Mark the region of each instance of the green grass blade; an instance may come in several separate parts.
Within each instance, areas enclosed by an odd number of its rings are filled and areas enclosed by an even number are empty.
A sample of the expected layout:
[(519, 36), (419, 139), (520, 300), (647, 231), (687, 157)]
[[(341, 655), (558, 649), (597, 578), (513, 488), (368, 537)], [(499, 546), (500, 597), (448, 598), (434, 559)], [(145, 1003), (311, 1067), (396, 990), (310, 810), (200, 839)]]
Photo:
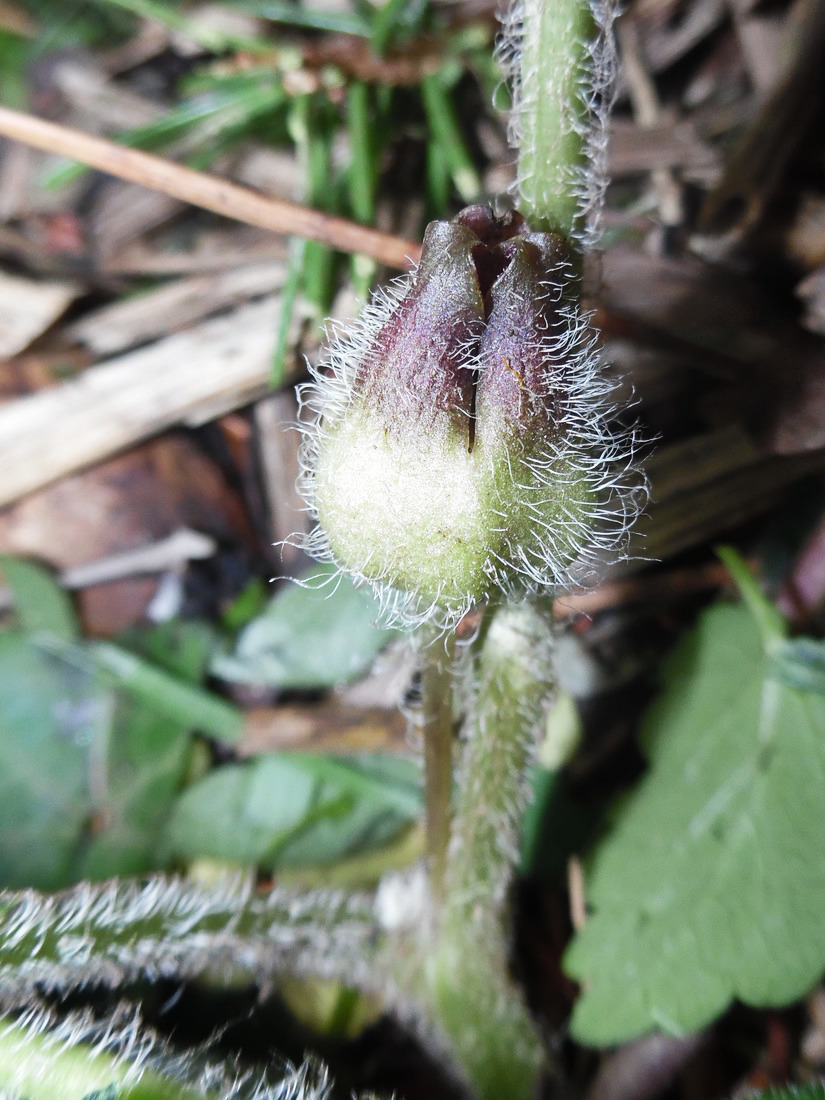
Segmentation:
[(424, 77), (420, 86), (426, 114), (435, 149), (433, 153), (442, 159), (449, 172), (457, 192), (465, 203), (476, 201), (481, 190), (481, 183), (471, 156), (463, 138), (460, 125), (448, 91), (440, 74)]

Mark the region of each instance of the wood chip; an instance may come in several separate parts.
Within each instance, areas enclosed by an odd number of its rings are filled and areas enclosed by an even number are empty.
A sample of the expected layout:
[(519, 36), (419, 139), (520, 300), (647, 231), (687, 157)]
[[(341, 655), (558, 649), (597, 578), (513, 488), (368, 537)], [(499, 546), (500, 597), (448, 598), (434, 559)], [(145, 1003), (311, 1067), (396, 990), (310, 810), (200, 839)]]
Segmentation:
[(0, 354), (10, 358), (23, 350), (57, 320), (72, 301), (82, 293), (79, 285), (69, 282), (41, 282), (10, 275), (0, 270)]
[[(738, 459), (717, 455), (718, 469), (700, 462), (694, 474), (682, 464), (701, 453), (706, 437), (664, 449), (651, 460), (649, 469), (653, 490), (653, 504), (634, 530), (631, 542), (631, 559), (622, 569), (638, 569), (647, 560), (665, 560), (683, 551), (717, 539), (740, 524), (777, 506), (785, 499), (789, 486), (804, 476), (825, 471), (825, 452), (820, 450), (808, 455), (801, 454), (785, 458), (763, 457), (741, 466)], [(656, 466), (678, 472), (675, 485), (669, 484), (666, 476), (660, 477)]]
[(86, 315), (65, 329), (68, 337), (86, 345), (98, 355), (109, 355), (186, 328), (208, 316), (249, 299), (272, 293), (282, 287), (285, 277), (285, 266), (278, 262), (258, 264), (180, 280), (135, 298), (121, 300)]
[(748, 234), (753, 232), (768, 208), (769, 201), (777, 191), (815, 116), (818, 100), (815, 91), (821, 80), (823, 50), (825, 46), (825, 9), (820, 0), (801, 0), (791, 43), (792, 49), (784, 74), (732, 150), (724, 172), (716, 187), (706, 197), (697, 221), (695, 249), (718, 257), (734, 247)]
[(819, 268), (821, 272), (825, 263), (825, 195), (813, 193), (805, 193), (802, 197), (793, 222), (787, 235), (786, 246), (793, 261), (808, 270)]
[[(127, 551), (65, 570), (59, 576), (59, 583), (64, 589), (74, 590), (134, 577), (157, 574), (179, 569), (191, 560), (201, 559), (213, 556), (217, 549), (217, 542), (205, 534), (185, 528), (181, 528), (168, 537), (152, 544)], [(0, 611), (5, 611), (13, 606), (12, 595), (7, 588), (0, 586)]]
[(177, 423), (198, 424), (265, 393), (274, 348), (279, 302), (272, 297), (247, 305), (141, 349), (88, 369), (79, 377), (54, 388), (0, 406), (0, 467), (4, 472), (0, 488), (0, 504), (6, 504), (73, 471), (87, 466)]
[(721, 166), (719, 152), (700, 138), (693, 123), (688, 120), (655, 124), (643, 128), (624, 119), (617, 119), (611, 124), (609, 154), (609, 174), (613, 180), (665, 168), (685, 170), (693, 178), (707, 179), (717, 176)]
[[(189, 251), (172, 251), (140, 241), (127, 245), (122, 251), (103, 258), (103, 273), (108, 276), (162, 276), (203, 274), (214, 271), (224, 271), (231, 267), (247, 267), (253, 264), (286, 261), (288, 250), (284, 240), (271, 234), (244, 226), (233, 227), (207, 230), (200, 234)], [(0, 244), (4, 234), (0, 226)]]
[(253, 709), (246, 715), (245, 730), (238, 748), (238, 754), (244, 757), (288, 750), (310, 752), (332, 752), (341, 753), (375, 751), (410, 753), (406, 737), (406, 721), (398, 711), (344, 705), (334, 698), (317, 706), (289, 706)]
[(740, 43), (743, 59), (753, 86), (758, 92), (767, 93), (776, 85), (781, 69), (781, 49), (785, 16), (783, 12), (774, 8), (754, 4), (752, 0), (729, 0), (735, 29)]
[(127, 183), (107, 181), (102, 189), (90, 215), (90, 224), (93, 232), (99, 265), (105, 269), (109, 257), (117, 256), (126, 244), (163, 225), (186, 208), (184, 204), (162, 192)]
[(217, 552), (217, 542), (207, 534), (182, 527), (165, 538), (151, 544), (115, 554), (65, 570), (60, 577), (61, 584), (70, 590), (105, 583), (137, 575), (161, 573), (171, 569), (177, 569), (191, 560), (198, 560), (212, 557)]
[(90, 132), (119, 132), (153, 123), (165, 113), (164, 105), (136, 94), (121, 84), (110, 81), (106, 73), (86, 55), (82, 58), (71, 55), (60, 60), (52, 67), (51, 76), (55, 88), (76, 113), (81, 127)]
[(683, 18), (668, 18), (652, 21), (649, 26), (641, 27), (644, 51), (648, 66), (654, 72), (662, 72), (678, 61), (719, 27), (727, 16), (726, 0), (695, 0), (691, 4), (679, 5), (679, 13), (684, 13)]
[(605, 1056), (601, 1066), (587, 1093), (587, 1100), (652, 1100), (665, 1092), (685, 1067), (710, 1040), (710, 1032), (704, 1031), (693, 1035), (680, 1037), (668, 1035), (653, 1034), (623, 1045), (617, 1050)]
[(286, 390), (257, 402), (254, 410), (257, 448), (270, 525), (270, 535), (272, 542), (281, 546), (281, 559), (286, 567), (294, 566), (303, 556), (291, 536), (308, 531), (310, 521), (305, 504), (297, 491), (299, 434), (295, 428), (297, 421), (297, 406), (294, 391)]
[(803, 322), (810, 331), (825, 335), (825, 265), (809, 275), (797, 288), (797, 294), (804, 301), (806, 308)]

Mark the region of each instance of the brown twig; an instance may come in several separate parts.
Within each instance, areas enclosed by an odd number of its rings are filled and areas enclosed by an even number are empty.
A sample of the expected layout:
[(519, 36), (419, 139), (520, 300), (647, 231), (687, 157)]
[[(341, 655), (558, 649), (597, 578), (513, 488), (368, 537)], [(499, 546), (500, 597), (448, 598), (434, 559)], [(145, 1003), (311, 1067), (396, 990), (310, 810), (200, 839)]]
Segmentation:
[(50, 153), (61, 155), (126, 181), (148, 187), (229, 218), (272, 231), (311, 239), (348, 253), (362, 254), (395, 269), (407, 270), (419, 255), (419, 244), (284, 200), (263, 196), (249, 189), (211, 175), (195, 171), (159, 157), (136, 150), (24, 113), (0, 106), (0, 135)]

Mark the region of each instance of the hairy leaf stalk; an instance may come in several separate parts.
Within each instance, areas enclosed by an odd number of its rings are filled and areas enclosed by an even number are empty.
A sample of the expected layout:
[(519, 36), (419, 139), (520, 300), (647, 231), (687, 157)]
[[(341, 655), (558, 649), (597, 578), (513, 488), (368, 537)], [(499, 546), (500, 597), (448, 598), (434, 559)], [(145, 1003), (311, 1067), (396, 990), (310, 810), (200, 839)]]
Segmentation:
[(20, 1015), (0, 1017), (0, 1094), (7, 1100), (330, 1100), (331, 1084), (324, 1066), (310, 1057), (297, 1069), (284, 1062), (273, 1069), (243, 1068), (213, 1041), (183, 1051), (177, 1050), (146, 1026), (138, 1013), (124, 1001), (103, 1016), (90, 1010), (73, 1011), (59, 1017), (46, 1008), (35, 1006)]
[(115, 1100), (217, 1100), (217, 1094), (209, 1094), (186, 1087), (151, 1072), (137, 1071), (129, 1063), (105, 1051), (94, 1051), (80, 1044), (75, 1044), (65, 1037), (38, 1033), (37, 1029), (0, 1021), (0, 1089), (12, 1089), (11, 1095), (24, 1097), (29, 1100), (89, 1100), (93, 1097)]
[(504, 18), (504, 32), (498, 48), (499, 60), (512, 85), (514, 102), (510, 123), (510, 141), (518, 151), (518, 193), (521, 210), (534, 227), (558, 233), (568, 241), (577, 240), (583, 249), (592, 247), (598, 239), (599, 221), (606, 182), (607, 121), (612, 102), (616, 63), (611, 31), (615, 5), (609, 0), (517, 0)]
[(512, 1100), (531, 1097), (544, 1056), (536, 1028), (509, 970), (510, 920), (510, 889), (518, 857), (521, 821), (528, 797), (527, 771), (540, 737), (550, 691), (549, 625), (538, 608), (525, 604), (501, 608), (494, 617), (479, 657), (478, 684), (473, 721), (460, 765), (455, 820), (448, 857), (445, 895), (435, 950), (428, 963), (427, 976), (434, 1015), (479, 1100), (507, 1097)]
[(378, 930), (370, 898), (323, 892), (300, 895), (282, 891), (257, 896), (249, 885), (207, 889), (182, 880), (157, 879), (144, 886), (128, 883), (84, 884), (54, 897), (30, 892), (0, 895), (0, 1002), (7, 1006), (26, 1004), (36, 989), (65, 989), (96, 982), (114, 988), (137, 976), (181, 978), (210, 973), (216, 980), (261, 982), (280, 973), (311, 974), (368, 985), (369, 961), (378, 945)]

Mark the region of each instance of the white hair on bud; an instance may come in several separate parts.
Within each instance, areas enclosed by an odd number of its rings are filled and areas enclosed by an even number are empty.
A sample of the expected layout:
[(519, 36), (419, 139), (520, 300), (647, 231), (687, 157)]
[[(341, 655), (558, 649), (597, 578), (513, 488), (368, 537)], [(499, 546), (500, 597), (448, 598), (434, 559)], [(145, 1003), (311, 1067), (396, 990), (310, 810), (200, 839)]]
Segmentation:
[[(580, 110), (573, 109), (568, 112), (571, 130), (583, 138), (585, 154), (583, 163), (572, 170), (571, 188), (578, 201), (578, 226), (576, 235), (584, 251), (598, 247), (601, 234), (601, 218), (608, 179), (607, 166), (609, 116), (614, 102), (618, 59), (613, 29), (617, 8), (615, 0), (588, 0), (595, 33), (584, 44), (583, 74), (578, 91)], [(511, 90), (512, 106), (508, 121), (508, 139), (512, 147), (518, 149), (522, 143), (521, 118), (530, 106), (524, 99), (522, 72), (522, 47), (525, 30), (525, 10), (528, 5), (543, 0), (514, 0), (500, 15), (501, 30), (496, 47), (496, 59)], [(518, 191), (522, 181), (518, 179), (513, 188)]]
[[(502, 460), (477, 435), (474, 453), (462, 457), (456, 480), (467, 479), (466, 495), (484, 496), (484, 484), (495, 483), (498, 499), (493, 506), (493, 531), (504, 536), (484, 562), (485, 597), (499, 593), (516, 600), (539, 593), (559, 594), (594, 582), (608, 564), (625, 558), (628, 532), (648, 500), (647, 482), (636, 464), (640, 440), (637, 428), (619, 426), (627, 404), (620, 409), (614, 398), (618, 384), (604, 373), (597, 332), (591, 326), (591, 314), (581, 309), (574, 293), (567, 296), (564, 289), (577, 278), (568, 265), (561, 265), (542, 282), (539, 293), (555, 302), (564, 297), (553, 325), (537, 332), (534, 349), (548, 364), (542, 392), (532, 395), (541, 400), (552, 396), (560, 402), (559, 429), (536, 449), (522, 452), (517, 443), (506, 456), (507, 474), (493, 468)], [(370, 584), (380, 603), (382, 620), (411, 628), (426, 623), (445, 631), (453, 629), (479, 598), (477, 594), (456, 592), (446, 577), (436, 594), (399, 589), (393, 582), (395, 567), (391, 547), (380, 563), (375, 552), (356, 562), (340, 563), (319, 520), (316, 498), (316, 471), (320, 453), (348, 417), (367, 406), (357, 378), (360, 363), (414, 280), (415, 273), (395, 281), (389, 289), (379, 289), (357, 319), (330, 332), (324, 361), (309, 370), (313, 379), (299, 387), (301, 443), (299, 489), (316, 526), (296, 543), (318, 560), (333, 563), (360, 585)], [(402, 483), (409, 494), (400, 523), (411, 515), (438, 514), (439, 500), (426, 480), (417, 486)], [(439, 455), (440, 436), (422, 430), (419, 437), (404, 436), (403, 445)], [(385, 485), (374, 465), (376, 450), (365, 443), (362, 481), (374, 478), (376, 487)], [(524, 521), (512, 522), (516, 512), (534, 517), (526, 538)], [(486, 369), (477, 360), (467, 359), (467, 368)], [(388, 444), (383, 460), (394, 461)], [(376, 517), (381, 515), (381, 501), (376, 500)]]
[[(299, 487), (316, 526), (299, 545), (317, 559), (335, 564), (358, 584), (371, 584), (380, 602), (382, 619), (411, 628), (426, 622), (447, 632), (479, 601), (501, 594), (516, 600), (539, 593), (557, 594), (595, 581), (607, 565), (626, 556), (627, 534), (648, 500), (647, 482), (637, 467), (638, 431), (620, 426), (625, 412), (615, 400), (617, 384), (606, 375), (591, 315), (581, 308), (578, 274), (563, 260), (538, 285), (538, 298), (552, 302), (551, 322), (541, 314), (528, 355), (546, 364), (537, 393), (524, 393), (534, 408), (552, 408), (558, 418), (539, 441), (534, 431), (524, 447), (516, 429), (506, 444), (487, 436), (480, 412), (472, 449), (456, 447), (447, 415), (437, 423), (420, 423), (421, 396), (395, 391), (391, 433), (363, 391), (359, 377), (383, 328), (414, 285), (416, 271), (377, 291), (356, 321), (329, 332), (326, 357), (299, 389), (301, 442)], [(563, 115), (567, 127), (582, 139), (584, 154), (569, 183), (577, 204), (574, 235), (583, 250), (596, 246), (606, 183), (607, 125), (613, 98), (617, 61), (613, 32), (614, 0), (585, 0), (594, 31), (581, 46), (577, 100)], [(525, 29), (537, 0), (517, 0), (505, 16), (496, 55), (514, 91), (509, 137), (517, 147), (522, 139), (521, 118), (534, 107), (526, 101), (522, 58)], [(480, 380), (487, 366), (478, 359), (478, 336), (471, 331), (462, 347), (450, 349)]]
[(318, 366), (308, 364), (312, 380), (297, 387), (299, 403), (299, 428), (302, 438), (299, 454), (300, 466), (298, 489), (315, 524), (308, 537), (295, 537), (294, 543), (318, 560), (336, 565), (358, 585), (369, 584), (378, 598), (381, 621), (411, 627), (433, 622), (446, 631), (468, 612), (474, 601), (468, 598), (446, 613), (439, 595), (423, 602), (417, 592), (402, 591), (390, 584), (391, 568), (374, 573), (369, 560), (363, 561), (360, 569), (354, 570), (341, 566), (333, 552), (327, 534), (319, 524), (315, 490), (315, 476), (319, 454), (330, 433), (329, 426), (341, 424), (361, 396), (357, 386), (357, 374), (365, 353), (412, 286), (416, 272), (414, 268), (410, 273), (396, 278), (388, 285), (377, 287), (357, 317), (346, 322), (328, 323), (324, 358)]

